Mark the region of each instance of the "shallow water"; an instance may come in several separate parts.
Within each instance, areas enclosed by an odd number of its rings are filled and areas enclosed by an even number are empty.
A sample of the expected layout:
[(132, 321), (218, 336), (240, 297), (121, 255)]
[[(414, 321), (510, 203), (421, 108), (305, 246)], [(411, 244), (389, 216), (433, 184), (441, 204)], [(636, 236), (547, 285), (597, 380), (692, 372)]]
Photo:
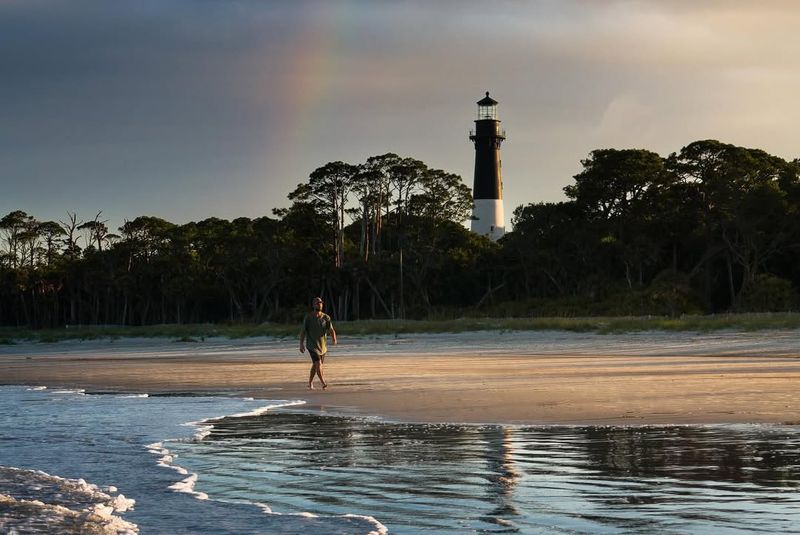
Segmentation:
[[(349, 418), (292, 408), (257, 410), (273, 402), (204, 396), (131, 397), (31, 390), (20, 387), (0, 387), (0, 465), (47, 472), (38, 475), (23, 473), (14, 484), (0, 468), (0, 493), (24, 500), (55, 501), (79, 510), (103, 495), (137, 500), (133, 510), (114, 513), (144, 533), (368, 533), (387, 528), (389, 533), (800, 533), (800, 428), (771, 426), (590, 427), (586, 428), (397, 424), (365, 418)], [(57, 519), (0, 501), (0, 532), (9, 533), (21, 511), (46, 523), (28, 522), (26, 533), (52, 533)], [(181, 424), (227, 414), (238, 414), (189, 426)], [(63, 483), (57, 478), (86, 479), (86, 484)]]
[[(285, 402), (204, 396), (128, 396), (113, 394), (93, 395), (71, 390), (32, 390), (25, 387), (0, 387), (0, 495), (10, 496), (12, 501), (0, 499), (0, 533), (62, 533), (63, 517), (84, 517), (90, 503), (102, 504), (106, 501), (98, 494), (121, 495), (136, 501), (133, 510), (113, 514), (135, 525), (142, 534), (203, 534), (307, 533), (320, 528), (320, 533), (369, 533), (375, 524), (362, 518), (313, 518), (266, 515), (261, 508), (248, 503), (236, 504), (197, 499), (196, 494), (169, 489), (188, 475), (160, 465), (163, 456), (152, 453), (154, 444), (165, 439), (192, 440), (199, 427), (185, 423), (210, 417), (254, 411), (267, 405)], [(87, 524), (74, 521), (69, 527), (69, 533), (118, 533), (113, 525), (99, 532), (97, 523)], [(45, 472), (41, 474), (30, 473), (27, 483), (12, 480), (7, 475), (11, 468)], [(70, 512), (58, 515), (49, 508), (32, 501), (63, 506)], [(19, 517), (21, 512), (28, 515), (29, 519)], [(94, 486), (93, 492), (85, 489)]]
[(432, 425), (401, 424), (283, 411), (257, 417), (223, 419), (201, 443), (175, 445), (181, 464), (204, 475), (197, 489), (225, 499), (263, 502), (278, 510), (334, 513), (343, 509), (376, 517), (394, 533), (481, 533), (504, 532), (539, 533), (786, 533), (800, 528), (800, 434), (797, 429), (760, 426), (599, 428)]

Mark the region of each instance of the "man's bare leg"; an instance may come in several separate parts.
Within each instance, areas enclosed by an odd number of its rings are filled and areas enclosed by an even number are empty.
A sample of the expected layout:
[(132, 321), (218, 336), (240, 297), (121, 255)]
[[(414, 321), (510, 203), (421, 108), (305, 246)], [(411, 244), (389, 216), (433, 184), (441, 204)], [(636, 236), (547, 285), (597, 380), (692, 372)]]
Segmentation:
[(324, 379), (323, 377), (322, 370), (322, 358), (319, 363), (315, 363), (317, 371), (317, 374), (323, 387), (323, 389), (327, 389), (327, 384)]
[(322, 366), (324, 362), (325, 355), (321, 355), (320, 357), (319, 368), (319, 376), (321, 381), (323, 385), (323, 389), (326, 389), (328, 385), (327, 384), (323, 379), (322, 376)]
[(314, 377), (316, 373), (316, 369), (317, 363), (312, 363), (312, 365), (310, 371), (310, 375), (308, 384), (308, 388), (312, 390), (314, 389), (313, 382)]

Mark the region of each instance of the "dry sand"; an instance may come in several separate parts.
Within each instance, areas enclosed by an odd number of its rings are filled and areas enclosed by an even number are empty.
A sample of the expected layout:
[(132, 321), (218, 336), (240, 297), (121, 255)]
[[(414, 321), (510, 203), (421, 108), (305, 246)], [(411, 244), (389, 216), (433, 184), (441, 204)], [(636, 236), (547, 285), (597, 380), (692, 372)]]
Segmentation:
[(214, 339), (197, 343), (179, 343), (160, 340), (127, 340), (14, 345), (0, 348), (0, 384), (16, 384), (77, 387), (98, 391), (154, 392), (222, 392), (271, 399), (302, 399), (325, 410), (380, 416), (399, 421), (613, 425), (758, 422), (800, 424), (800, 333), (794, 331), (755, 333), (640, 333), (629, 335), (600, 335), (551, 332), (511, 333), (494, 332), (393, 337), (341, 338), (339, 347), (332, 347), (324, 366), (330, 389), (309, 391), (306, 386), (310, 362), (307, 356), (298, 354), (296, 340), (252, 339), (236, 341)]

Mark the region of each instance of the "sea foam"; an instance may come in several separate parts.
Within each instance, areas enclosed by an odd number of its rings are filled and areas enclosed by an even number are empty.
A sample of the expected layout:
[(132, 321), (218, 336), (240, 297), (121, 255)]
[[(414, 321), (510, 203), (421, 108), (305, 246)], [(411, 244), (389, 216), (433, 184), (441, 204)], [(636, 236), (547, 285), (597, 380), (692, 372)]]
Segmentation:
[(7, 467), (0, 467), (0, 524), (7, 533), (52, 533), (65, 532), (131, 535), (140, 533), (136, 524), (126, 521), (117, 515), (133, 508), (135, 501), (120, 494), (110, 496), (117, 491), (115, 487), (101, 488), (82, 479), (68, 479), (38, 471)]
[(303, 405), (307, 402), (303, 400), (281, 400), (271, 404), (259, 407), (251, 411), (226, 415), (205, 418), (201, 420), (192, 422), (188, 422), (184, 425), (191, 426), (196, 426), (205, 424), (212, 421), (219, 420), (223, 418), (241, 418), (261, 415), (266, 413), (271, 410), (292, 406)]
[(62, 389), (58, 390), (51, 390), (50, 393), (55, 394), (70, 395), (68, 394), (77, 395), (84, 395), (86, 394), (85, 389)]

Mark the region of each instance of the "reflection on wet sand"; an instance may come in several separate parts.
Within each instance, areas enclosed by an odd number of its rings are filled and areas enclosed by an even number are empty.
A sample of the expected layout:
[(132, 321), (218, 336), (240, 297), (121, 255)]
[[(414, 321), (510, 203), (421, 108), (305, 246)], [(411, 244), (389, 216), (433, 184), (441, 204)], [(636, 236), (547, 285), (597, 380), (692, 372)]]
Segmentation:
[(275, 511), (335, 514), (344, 510), (374, 516), (394, 533), (449, 533), (480, 532), (561, 533), (565, 530), (590, 533), (691, 532), (793, 532), (800, 523), (800, 430), (789, 427), (742, 426), (606, 428), (532, 427), (399, 424), (288, 411), (247, 418), (231, 418), (218, 421), (212, 433), (200, 442), (174, 445), (182, 464), (201, 475), (196, 488), (216, 498), (263, 502)]
[(487, 491), (487, 498), (496, 505), (482, 520), (504, 526), (513, 526), (512, 518), (520, 515), (514, 497), (514, 489), (520, 476), (515, 467), (513, 444), (513, 429), (509, 427), (487, 428), (487, 444), (486, 459), (490, 485)]

